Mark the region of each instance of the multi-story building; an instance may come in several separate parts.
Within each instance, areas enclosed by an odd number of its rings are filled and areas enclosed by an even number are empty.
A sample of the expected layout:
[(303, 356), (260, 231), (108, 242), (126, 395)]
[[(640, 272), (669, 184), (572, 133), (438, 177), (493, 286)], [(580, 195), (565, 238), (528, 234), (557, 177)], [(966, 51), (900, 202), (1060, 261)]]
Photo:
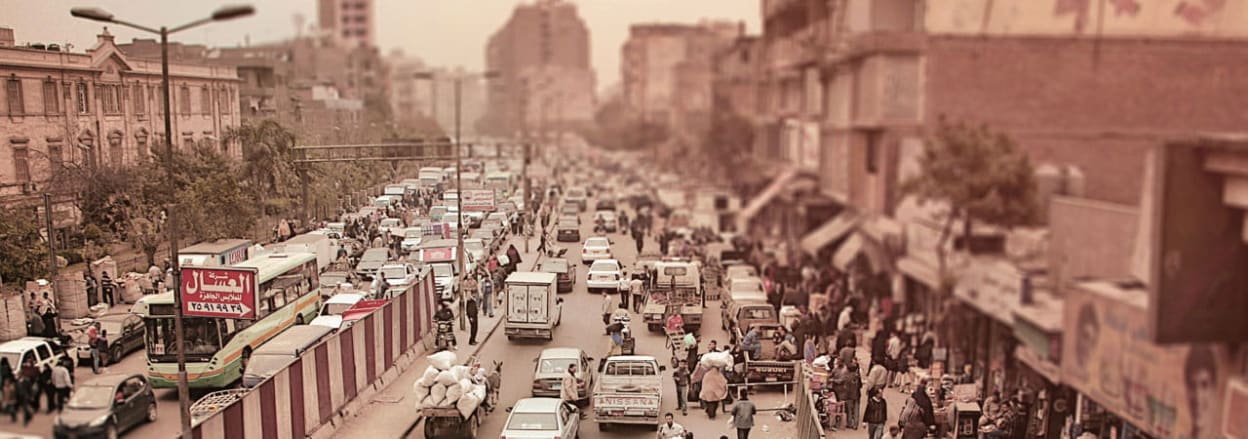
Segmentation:
[(375, 39), (374, 18), (374, 9), (373, 0), (318, 0), (318, 25), (320, 30), (340, 45), (350, 48), (361, 46), (373, 47)]
[[(760, 130), (759, 158), (777, 157), (784, 171), (746, 207), (744, 220), (815, 256), (845, 270), (861, 251), (868, 268), (888, 278), (896, 316), (904, 316), (908, 328), (938, 333), (947, 371), (971, 366), (984, 392), (1025, 390), (1028, 413), (1028, 437), (1060, 438), (1066, 421), (1099, 435), (1197, 438), (1242, 435), (1248, 428), (1237, 416), (1248, 401), (1244, 372), (1243, 273), (1243, 207), (1244, 145), (1233, 137), (1206, 138), (1205, 132), (1241, 132), (1246, 120), (1233, 91), (1248, 87), (1243, 40), (1248, 34), (1244, 12), (1220, 2), (1057, 2), (969, 0), (939, 8), (909, 0), (847, 1), (763, 0), (765, 62), (760, 122), (775, 128)], [(986, 126), (1011, 138), (1036, 166), (1045, 219), (1040, 229), (1007, 231), (990, 225), (956, 226), (947, 242), (939, 238), (947, 206), (922, 202), (901, 191), (901, 184), (918, 172), (921, 153), (941, 120)], [(805, 199), (827, 197), (841, 208), (833, 217), (814, 222)], [(942, 270), (938, 249), (949, 255)]]
[(714, 54), (730, 46), (743, 32), (743, 25), (731, 22), (705, 21), (697, 24), (635, 24), (630, 27), (630, 34), (621, 51), (621, 73), (624, 101), (631, 112), (641, 119), (658, 122), (687, 131), (697, 131), (705, 128), (706, 114), (711, 108), (712, 67)]
[(487, 69), (499, 75), (488, 86), (489, 109), (484, 124), (496, 133), (512, 134), (534, 128), (533, 122), (542, 118), (532, 110), (535, 106), (548, 108), (546, 121), (549, 126), (571, 127), (584, 125), (592, 122), (596, 81), (590, 62), (589, 32), (573, 3), (558, 0), (539, 0), (534, 3), (517, 5), (509, 19), (489, 40), (485, 52)]
[[(12, 31), (0, 32), (0, 74), (3, 78), (4, 105), (0, 106), (0, 131), (5, 135), (0, 146), (0, 198), (6, 204), (28, 200), (46, 191), (73, 190), (71, 185), (50, 184), (69, 167), (123, 166), (139, 163), (160, 152), (165, 136), (160, 61), (132, 57), (120, 50), (106, 29), (86, 53), (74, 53), (52, 44), (15, 44)], [(242, 157), (239, 145), (222, 141), (222, 134), (241, 122), (238, 104), (240, 81), (234, 68), (176, 61), (170, 63), (172, 122), (172, 140), (178, 149), (194, 145), (211, 145), (230, 157)]]
[[(475, 135), (479, 121), (484, 117), (486, 109), (486, 83), (489, 79), (477, 74), (471, 74), (460, 67), (454, 69), (428, 66), (418, 59), (406, 57), (399, 53), (393, 53), (387, 58), (391, 71), (391, 103), (396, 123), (412, 131), (421, 132), (434, 129), (453, 135), (456, 125), (456, 105), (459, 105), (459, 123), (461, 135), (466, 138)], [(455, 93), (457, 85), (460, 89), (460, 95), (457, 103)]]
[[(275, 120), (294, 130), (302, 142), (335, 142), (350, 139), (368, 139), (379, 140), (388, 136), (391, 127), (388, 67), (377, 48), (365, 45), (350, 46), (338, 43), (332, 36), (294, 38), (290, 40), (242, 47), (209, 49), (199, 46), (170, 45), (176, 59), (237, 69), (240, 80), (238, 106), (244, 121), (257, 120)], [(160, 48), (153, 40), (137, 40), (118, 47), (130, 57), (159, 60)]]

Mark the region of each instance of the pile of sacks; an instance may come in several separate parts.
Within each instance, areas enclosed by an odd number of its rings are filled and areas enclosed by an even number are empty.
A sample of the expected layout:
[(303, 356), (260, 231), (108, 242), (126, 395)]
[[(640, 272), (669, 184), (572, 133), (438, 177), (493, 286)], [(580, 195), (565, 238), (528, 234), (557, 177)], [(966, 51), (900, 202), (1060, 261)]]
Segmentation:
[(717, 351), (715, 352), (709, 352), (700, 356), (699, 363), (705, 367), (717, 367), (725, 369), (733, 369), (734, 361), (731, 353), (726, 351)]
[(432, 408), (456, 408), (464, 418), (469, 417), (486, 397), (486, 386), (473, 383), (468, 366), (456, 364), (457, 357), (455, 353), (448, 351), (443, 351), (428, 356), (430, 365), (421, 377), (413, 384), (417, 403), (417, 409)]

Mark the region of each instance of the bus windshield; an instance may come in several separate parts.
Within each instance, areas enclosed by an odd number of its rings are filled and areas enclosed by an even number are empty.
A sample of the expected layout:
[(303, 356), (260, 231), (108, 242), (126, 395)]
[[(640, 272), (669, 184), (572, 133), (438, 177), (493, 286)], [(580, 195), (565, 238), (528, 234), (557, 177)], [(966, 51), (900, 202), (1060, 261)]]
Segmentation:
[[(186, 335), (184, 339), (186, 356), (188, 361), (206, 361), (221, 348), (222, 344), (220, 326), (221, 319), (187, 317), (183, 322)], [(175, 345), (174, 318), (148, 318), (146, 331), (149, 361), (156, 362), (176, 362), (176, 350), (172, 349)]]

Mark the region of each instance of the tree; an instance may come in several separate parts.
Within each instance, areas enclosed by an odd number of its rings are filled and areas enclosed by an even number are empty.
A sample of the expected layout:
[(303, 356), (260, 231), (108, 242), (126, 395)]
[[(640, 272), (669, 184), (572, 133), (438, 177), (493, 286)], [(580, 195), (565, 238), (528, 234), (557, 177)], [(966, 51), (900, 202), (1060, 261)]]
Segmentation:
[(223, 137), (229, 141), (237, 141), (242, 145), (243, 159), (240, 170), (248, 186), (253, 192), (260, 206), (266, 206), (265, 199), (271, 194), (277, 198), (288, 198), (295, 193), (293, 189), (298, 188), (298, 174), (294, 163), (295, 155), (294, 149), (296, 138), (294, 133), (276, 121), (266, 120), (257, 123), (247, 123), (227, 131)]
[(724, 96), (716, 95), (710, 122), (710, 128), (702, 143), (702, 153), (715, 168), (714, 171), (729, 181), (735, 182), (741, 179), (733, 178), (734, 174), (741, 171), (749, 161), (755, 133), (751, 121), (733, 110), (730, 104)]
[(4, 237), (0, 242), (0, 279), (9, 284), (22, 285), (27, 281), (44, 277), (48, 274), (47, 243), (41, 234), (38, 220), (32, 212), (0, 207), (0, 236)]
[(964, 236), (969, 236), (973, 220), (1010, 228), (1034, 223), (1038, 210), (1034, 172), (1027, 156), (1004, 134), (992, 132), (986, 125), (972, 126), (962, 123), (951, 124), (942, 117), (939, 121), (935, 134), (926, 144), (919, 162), (920, 173), (902, 184), (902, 191), (916, 196), (922, 201), (935, 201), (948, 206), (936, 251), (942, 292), (948, 292), (951, 286), (947, 265), (946, 247), (956, 220), (963, 220)]
[(246, 227), (256, 222), (259, 213), (252, 196), (248, 194), (248, 189), (237, 177), (235, 163), (210, 148), (197, 148), (190, 154), (178, 154), (179, 168), (187, 171), (181, 176), (175, 198), (176, 204), (174, 220), (183, 232), (198, 240), (211, 240), (237, 236)]

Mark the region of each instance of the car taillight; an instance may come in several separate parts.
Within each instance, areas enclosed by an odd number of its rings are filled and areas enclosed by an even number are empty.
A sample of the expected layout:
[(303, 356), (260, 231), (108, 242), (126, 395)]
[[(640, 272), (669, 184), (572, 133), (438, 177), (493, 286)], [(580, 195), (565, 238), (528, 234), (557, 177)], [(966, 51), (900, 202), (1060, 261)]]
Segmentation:
[(544, 387), (543, 383), (536, 381), (532, 384), (532, 388), (540, 390), (544, 388)]

